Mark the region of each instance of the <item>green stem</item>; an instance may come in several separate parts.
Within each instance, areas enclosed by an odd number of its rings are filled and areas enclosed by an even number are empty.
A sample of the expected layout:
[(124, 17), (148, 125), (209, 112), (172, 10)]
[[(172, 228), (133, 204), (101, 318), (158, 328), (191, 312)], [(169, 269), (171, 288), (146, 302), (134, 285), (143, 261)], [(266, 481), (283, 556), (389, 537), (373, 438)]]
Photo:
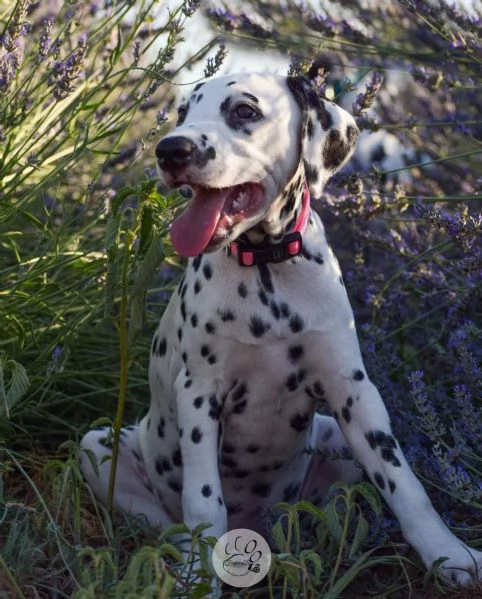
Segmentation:
[(112, 513), (116, 471), (120, 444), (120, 434), (127, 393), (127, 386), (129, 363), (127, 336), (128, 283), (127, 281), (128, 275), (128, 270), (132, 239), (132, 234), (127, 232), (127, 236), (121, 274), (121, 299), (119, 328), (120, 350), (120, 369), (119, 390), (116, 416), (113, 427), (114, 432), (112, 458), (108, 490), (107, 506), (109, 513)]
[(347, 489), (347, 497), (343, 499), (346, 505), (346, 512), (343, 527), (343, 531), (341, 540), (336, 561), (332, 573), (330, 580), (330, 588), (332, 588), (335, 582), (336, 576), (341, 564), (342, 560), (344, 547), (348, 534), (348, 529), (350, 517), (351, 507), (351, 491)]
[(12, 572), (0, 554), (0, 568), (3, 570), (9, 584), (16, 597), (19, 599), (26, 599), (26, 598), (16, 581)]

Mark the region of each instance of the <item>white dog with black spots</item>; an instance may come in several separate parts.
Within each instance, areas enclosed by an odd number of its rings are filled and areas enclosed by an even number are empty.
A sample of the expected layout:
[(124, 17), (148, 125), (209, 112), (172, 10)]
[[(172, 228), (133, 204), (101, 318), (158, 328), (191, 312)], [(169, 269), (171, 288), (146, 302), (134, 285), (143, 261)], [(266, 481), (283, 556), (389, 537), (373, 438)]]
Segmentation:
[[(170, 233), (175, 250), (189, 258), (187, 269), (161, 320), (153, 340), (149, 370), (151, 409), (138, 425), (123, 428), (114, 497), (117, 509), (144, 517), (156, 528), (183, 520), (190, 528), (204, 521), (213, 524), (204, 534), (219, 537), (229, 529), (244, 527), (263, 532), (263, 515), (278, 502), (303, 499), (320, 504), (335, 481), (356, 482), (362, 473), (355, 460), (326, 460), (326, 454), (349, 446), (398, 519), (405, 537), (428, 567), (444, 556), (441, 572), (447, 581), (466, 586), (482, 575), (482, 554), (458, 540), (441, 520), (407, 462), (391, 429), (389, 415), (377, 390), (364, 369), (351, 308), (336, 259), (326, 239), (323, 224), (308, 202), (321, 196), (326, 180), (348, 160), (354, 149), (358, 133), (353, 117), (336, 105), (320, 98), (305, 78), (255, 74), (222, 77), (197, 85), (188, 101), (180, 107), (177, 128), (161, 140), (155, 151), (164, 182), (173, 187), (190, 186), (193, 196), (186, 210), (173, 222)], [(111, 452), (108, 430), (92, 430), (83, 437), (81, 446), (94, 452), (99, 466), (95, 469), (85, 451), (80, 464), (93, 491), (106, 502)], [(334, 417), (320, 415), (316, 410), (320, 402), (327, 402)]]

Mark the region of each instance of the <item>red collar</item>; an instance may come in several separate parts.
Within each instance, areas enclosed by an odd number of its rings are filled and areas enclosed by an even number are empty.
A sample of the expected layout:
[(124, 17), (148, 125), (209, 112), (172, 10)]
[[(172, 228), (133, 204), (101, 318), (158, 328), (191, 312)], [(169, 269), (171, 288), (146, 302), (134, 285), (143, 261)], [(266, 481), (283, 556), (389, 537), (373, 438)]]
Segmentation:
[(310, 209), (310, 195), (308, 186), (305, 186), (302, 203), (302, 207), (298, 218), (292, 231), (286, 234), (280, 242), (275, 244), (271, 243), (265, 243), (256, 245), (252, 244), (248, 241), (240, 240), (230, 243), (227, 249), (228, 255), (237, 255), (239, 264), (246, 267), (269, 262), (278, 263), (298, 255), (302, 252), (302, 238), (307, 226)]

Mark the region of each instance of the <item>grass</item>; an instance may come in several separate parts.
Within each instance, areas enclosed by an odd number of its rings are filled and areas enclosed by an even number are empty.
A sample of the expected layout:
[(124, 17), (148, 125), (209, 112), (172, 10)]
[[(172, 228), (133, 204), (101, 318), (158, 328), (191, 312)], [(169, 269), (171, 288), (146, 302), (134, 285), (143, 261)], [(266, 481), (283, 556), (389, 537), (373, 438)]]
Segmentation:
[[(58, 11), (50, 15), (28, 0), (0, 4), (0, 597), (90, 598), (131, 597), (203, 597), (207, 594), (210, 567), (205, 546), (194, 530), (193, 546), (200, 546), (204, 578), (198, 583), (183, 569), (178, 548), (169, 541), (168, 531), (152, 531), (141, 521), (112, 513), (94, 500), (78, 469), (78, 439), (94, 424), (133, 422), (147, 409), (147, 364), (151, 334), (183, 269), (165, 234), (181, 197), (160, 194), (153, 176), (153, 143), (166, 131), (176, 73), (171, 62), (194, 4), (185, 2), (162, 22), (155, 18), (157, 3), (142, 0), (133, 15), (130, 2), (117, 2), (105, 10), (86, 3), (58, 2)], [(422, 44), (443, 44), (461, 19), (453, 14), (447, 23), (420, 2), (410, 13), (400, 13), (396, 35), (376, 10), (364, 19), (385, 42), (379, 45), (382, 59), (419, 61), (402, 65), (417, 82), (418, 114), (383, 120), (406, 143), (431, 152), (432, 167), (412, 170), (411, 184), (398, 189), (380, 168), (347, 172), (336, 181), (338, 189), (319, 206), (344, 269), (347, 287), (357, 315), (366, 367), (383, 395), (408, 458), (448, 523), (475, 547), (482, 548), (482, 456), (480, 362), (481, 269), (480, 218), (480, 110), (470, 97), (480, 79), (473, 42), (474, 24), (465, 23), (465, 47), (443, 47), (424, 54)], [(401, 539), (398, 528), (370, 483), (365, 482), (352, 488), (335, 487), (330, 502), (321, 510), (306, 503), (282, 506), (272, 532), (273, 568), (259, 587), (238, 592), (239, 597), (404, 598), (481, 597), (482, 589), (460, 591), (444, 588)], [(252, 40), (253, 30), (259, 43), (311, 57), (322, 47), (344, 54), (339, 63), (357, 64), (356, 51), (369, 67), (375, 49), (348, 30), (331, 36), (305, 12), (256, 9), (278, 34), (263, 37), (262, 18), (255, 24), (232, 13), (227, 32), (232, 42)], [(207, 58), (206, 75), (217, 71), (225, 51), (211, 42), (179, 69)], [(360, 125), (376, 126), (364, 107), (359, 116)], [(384, 117), (388, 114), (381, 90), (378, 111)], [(209, 16), (220, 27), (226, 25), (220, 12)], [(224, 597), (237, 597), (233, 590), (224, 588)], [(433, 116), (427, 114), (427, 89)]]

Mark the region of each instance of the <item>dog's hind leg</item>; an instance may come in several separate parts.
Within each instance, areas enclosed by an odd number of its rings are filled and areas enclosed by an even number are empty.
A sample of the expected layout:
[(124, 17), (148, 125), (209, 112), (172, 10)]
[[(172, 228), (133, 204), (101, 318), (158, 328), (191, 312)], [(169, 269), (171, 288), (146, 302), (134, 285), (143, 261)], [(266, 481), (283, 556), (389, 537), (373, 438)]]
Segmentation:
[[(129, 426), (121, 430), (121, 437), (115, 481), (114, 496), (114, 507), (123, 512), (146, 518), (150, 525), (165, 527), (173, 522), (163, 506), (159, 497), (147, 476), (139, 445), (138, 426)], [(113, 436), (110, 427), (89, 431), (81, 440), (80, 466), (89, 485), (98, 499), (107, 504), (108, 489), (111, 466)]]

